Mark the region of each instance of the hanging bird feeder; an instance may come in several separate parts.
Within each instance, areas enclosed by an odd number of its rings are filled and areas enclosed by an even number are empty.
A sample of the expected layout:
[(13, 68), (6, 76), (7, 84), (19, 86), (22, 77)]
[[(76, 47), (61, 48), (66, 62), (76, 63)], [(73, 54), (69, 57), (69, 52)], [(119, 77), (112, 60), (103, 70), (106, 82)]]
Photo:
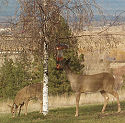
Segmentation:
[(62, 70), (63, 68), (63, 61), (64, 57), (63, 56), (63, 50), (67, 49), (69, 47), (65, 44), (58, 44), (56, 47), (56, 67), (58, 70)]

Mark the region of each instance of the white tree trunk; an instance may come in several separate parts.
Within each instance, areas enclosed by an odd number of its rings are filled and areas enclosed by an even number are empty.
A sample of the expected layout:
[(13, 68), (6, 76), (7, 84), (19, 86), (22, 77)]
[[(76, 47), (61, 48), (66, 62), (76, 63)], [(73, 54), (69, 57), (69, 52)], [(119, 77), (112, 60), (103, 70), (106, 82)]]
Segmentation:
[[(47, 115), (48, 113), (48, 40), (46, 36), (45, 36), (46, 32), (46, 24), (47, 24), (45, 21), (44, 28), (44, 38), (45, 38), (44, 43), (44, 57), (43, 70), (44, 70), (43, 73), (44, 71), (43, 76), (43, 115)], [(46, 0), (43, 0), (44, 8), (46, 7)], [(46, 21), (46, 16), (44, 12), (44, 18)]]
[(44, 115), (48, 114), (48, 46), (46, 38), (45, 37), (44, 46), (44, 59), (43, 68), (44, 72), (43, 79), (43, 113)]

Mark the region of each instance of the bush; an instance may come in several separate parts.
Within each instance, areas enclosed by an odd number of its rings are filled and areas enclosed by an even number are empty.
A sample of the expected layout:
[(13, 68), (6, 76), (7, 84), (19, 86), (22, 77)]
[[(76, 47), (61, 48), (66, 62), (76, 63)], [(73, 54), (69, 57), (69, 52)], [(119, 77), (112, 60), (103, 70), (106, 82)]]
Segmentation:
[(65, 71), (61, 70), (57, 70), (56, 67), (56, 62), (54, 58), (54, 57), (51, 56), (49, 60), (49, 69), (48, 67), (49, 71), (49, 85), (48, 83), (49, 89), (49, 95), (61, 95), (65, 93), (69, 94), (71, 93), (71, 89), (70, 84), (67, 79), (65, 73)]
[(24, 65), (19, 62), (14, 63), (12, 60), (13, 59), (5, 59), (5, 61), (3, 65), (0, 69), (0, 86), (1, 84), (0, 88), (1, 94), (0, 92), (0, 97), (4, 97), (5, 98), (9, 97), (13, 98), (19, 89), (20, 89), (25, 86), (30, 82), (29, 79), (30, 77), (28, 76), (30, 76), (28, 72), (26, 71), (24, 67), (25, 67)]

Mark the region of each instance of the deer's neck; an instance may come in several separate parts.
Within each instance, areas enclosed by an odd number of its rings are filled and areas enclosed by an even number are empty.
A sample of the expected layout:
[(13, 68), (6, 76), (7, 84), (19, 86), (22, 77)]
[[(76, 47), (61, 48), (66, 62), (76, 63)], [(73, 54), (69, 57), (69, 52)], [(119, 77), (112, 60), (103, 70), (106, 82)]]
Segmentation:
[(69, 69), (68, 70), (67, 68), (66, 73), (67, 78), (70, 82), (71, 83), (77, 82), (76, 81), (78, 75), (74, 73)]
[(65, 69), (65, 70), (67, 77), (72, 75), (72, 72), (70, 68), (68, 67), (70, 66), (66, 66)]
[(75, 79), (75, 75), (72, 73), (67, 73), (67, 79), (71, 82), (73, 82)]
[(69, 66), (67, 66), (69, 65), (65, 66), (65, 70), (67, 78), (71, 85), (76, 83), (77, 81), (77, 79), (78, 75), (72, 72)]

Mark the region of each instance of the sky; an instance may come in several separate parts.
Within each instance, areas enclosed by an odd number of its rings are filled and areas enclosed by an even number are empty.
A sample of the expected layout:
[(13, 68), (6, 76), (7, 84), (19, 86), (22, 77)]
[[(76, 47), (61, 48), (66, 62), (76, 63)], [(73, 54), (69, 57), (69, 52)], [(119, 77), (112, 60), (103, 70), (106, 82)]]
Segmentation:
[[(17, 8), (20, 8), (18, 7), (18, 3), (17, 0), (8, 0), (8, 5), (7, 6), (6, 5), (2, 5), (1, 2), (0, 2), (1, 5), (0, 6), (0, 16), (14, 16), (15, 15), (15, 11), (17, 10)], [(0, 0), (1, 1), (1, 0)]]
[[(111, 13), (109, 14), (114, 14), (116, 12), (125, 11), (125, 0), (96, 0), (99, 5), (103, 8), (104, 12)], [(17, 0), (8, 0), (8, 6), (2, 6), (4, 5), (1, 6), (0, 4), (0, 16), (14, 16), (15, 12), (16, 9), (20, 7), (17, 6), (19, 6)]]
[(116, 12), (116, 14), (121, 12), (124, 11), (125, 11), (125, 0), (96, 0), (99, 5), (102, 6), (103, 10), (104, 8), (104, 12), (106, 12), (106, 13), (114, 15)]

